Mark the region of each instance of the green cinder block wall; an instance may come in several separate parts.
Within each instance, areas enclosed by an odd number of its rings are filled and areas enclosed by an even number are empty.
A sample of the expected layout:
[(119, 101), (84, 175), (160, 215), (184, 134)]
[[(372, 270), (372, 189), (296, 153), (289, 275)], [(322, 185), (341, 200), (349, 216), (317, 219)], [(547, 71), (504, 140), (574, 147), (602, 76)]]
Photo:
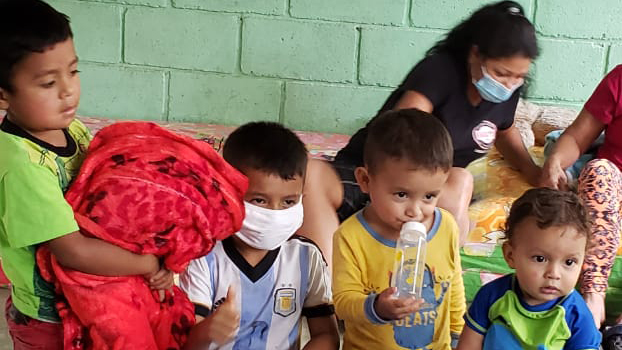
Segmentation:
[[(81, 60), (82, 98), (79, 112), (83, 115), (125, 119), (201, 122), (235, 125), (254, 120), (281, 121), (291, 128), (329, 132), (352, 133), (374, 114), (391, 91), (431, 45), (460, 20), (487, 1), (471, 0), (49, 0), (50, 4), (71, 17), (78, 54)], [(519, 0), (537, 28), (542, 54), (534, 68), (534, 82), (528, 98), (536, 103), (561, 105), (579, 108), (606, 72), (622, 61), (622, 2), (618, 0)]]

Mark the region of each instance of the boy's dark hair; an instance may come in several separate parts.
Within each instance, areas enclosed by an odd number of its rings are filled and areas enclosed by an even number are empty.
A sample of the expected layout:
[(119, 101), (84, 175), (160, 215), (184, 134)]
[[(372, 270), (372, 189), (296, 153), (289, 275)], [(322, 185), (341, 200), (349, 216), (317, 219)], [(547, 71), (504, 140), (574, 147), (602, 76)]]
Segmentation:
[(284, 180), (290, 180), (297, 176), (304, 177), (307, 165), (308, 155), (305, 145), (295, 133), (278, 123), (270, 122), (252, 122), (241, 126), (231, 133), (225, 142), (223, 149), (223, 156), (225, 160), (239, 170), (246, 168), (254, 169), (277, 175)]
[(589, 236), (590, 232), (590, 221), (588, 217), (587, 212), (582, 202), (578, 196), (572, 192), (555, 190), (547, 188), (535, 188), (527, 191), (513, 203), (506, 223), (505, 238), (511, 241), (513, 236), (514, 231), (517, 225), (528, 217), (534, 217), (539, 228), (544, 229), (551, 227), (568, 226), (575, 228), (578, 233), (582, 235)]
[(448, 53), (465, 63), (472, 46), (476, 46), (480, 54), (486, 58), (505, 58), (520, 55), (532, 59), (536, 59), (539, 53), (534, 25), (525, 17), (523, 7), (515, 1), (502, 1), (482, 6), (468, 18), (456, 26), (446, 35), (444, 39), (438, 42), (428, 51), (427, 55), (438, 53)]
[(437, 118), (430, 114), (417, 109), (406, 109), (394, 111), (387, 111), (375, 117), (368, 125), (368, 133), (364, 149), (364, 164), (372, 173), (385, 158), (404, 159), (410, 161), (416, 169), (436, 171), (437, 170), (449, 171), (453, 163), (453, 147), (450, 135), (445, 127)]
[(35, 52), (41, 53), (54, 44), (64, 41), (73, 36), (67, 16), (57, 11), (45, 2), (38, 0), (0, 0), (0, 14), (2, 14), (2, 28), (0, 32), (0, 88), (13, 93), (11, 82), (14, 67), (26, 57)]

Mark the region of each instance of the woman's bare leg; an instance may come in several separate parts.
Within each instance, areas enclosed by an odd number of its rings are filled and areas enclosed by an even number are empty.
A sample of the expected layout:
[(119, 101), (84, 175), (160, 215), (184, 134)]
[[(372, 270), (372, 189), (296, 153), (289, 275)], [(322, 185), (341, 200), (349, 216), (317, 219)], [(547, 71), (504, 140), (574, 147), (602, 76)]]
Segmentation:
[(468, 208), (471, 200), (473, 189), (473, 177), (469, 171), (463, 168), (453, 167), (450, 171), (449, 177), (438, 202), (438, 206), (452, 213), (460, 229), (460, 243), (461, 247), (465, 243), (467, 235), (470, 229), (470, 220), (468, 214)]
[(340, 207), (343, 200), (343, 187), (337, 173), (330, 164), (324, 161), (312, 159), (308, 163), (303, 197), (304, 215), (303, 226), (299, 229), (297, 233), (314, 241), (320, 248), (331, 270), (332, 270), (332, 251), (333, 235), (339, 225), (339, 221), (336, 210)]

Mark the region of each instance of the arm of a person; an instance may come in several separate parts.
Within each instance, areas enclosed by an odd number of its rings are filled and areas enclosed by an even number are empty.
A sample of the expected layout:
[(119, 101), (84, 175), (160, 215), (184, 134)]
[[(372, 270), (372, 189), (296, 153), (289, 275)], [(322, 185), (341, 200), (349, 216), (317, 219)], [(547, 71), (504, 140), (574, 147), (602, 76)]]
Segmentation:
[(431, 113), (433, 111), (434, 107), (432, 103), (426, 96), (419, 92), (411, 90), (406, 90), (395, 105), (393, 109), (396, 110), (415, 108), (425, 112)]
[(509, 163), (523, 174), (530, 184), (535, 185), (540, 179), (541, 170), (534, 162), (526, 148), (522, 140), (520, 133), (516, 127), (513, 125), (504, 130), (498, 130), (495, 145), (499, 151)]
[(151, 254), (145, 255), (136, 254), (114, 245), (99, 239), (86, 237), (77, 231), (48, 241), (47, 245), (51, 252), (62, 266), (90, 274), (107, 276), (143, 275), (157, 272), (159, 268), (158, 258)]
[(196, 323), (192, 328), (184, 348), (186, 350), (204, 349), (213, 343), (220, 345), (228, 343), (234, 339), (239, 327), (240, 313), (237, 307), (237, 291), (230, 285), (223, 302), (219, 306), (214, 308), (212, 301), (215, 295), (216, 286), (212, 285), (212, 276), (215, 272), (210, 270), (210, 266), (206, 258), (202, 257), (191, 261), (187, 268), (179, 277), (180, 287), (187, 295), (195, 307)]
[(307, 318), (307, 321), (310, 334), (310, 341), (304, 346), (303, 350), (335, 350), (339, 349), (339, 342), (340, 344), (337, 322), (334, 314), (330, 316)]
[(230, 342), (234, 339), (237, 332), (239, 321), (239, 314), (232, 304), (223, 303), (215, 312), (205, 317), (196, 314), (196, 323), (191, 329), (187, 340), (183, 348), (185, 350), (202, 350), (208, 348), (212, 343), (222, 345)]
[(482, 348), (484, 336), (467, 326), (463, 330), (459, 340), (457, 350), (481, 350)]
[(195, 315), (196, 319), (196, 323), (191, 329), (188, 336), (187, 340), (183, 348), (185, 350), (199, 350), (207, 348), (210, 344), (211, 340), (205, 328), (210, 327), (206, 324), (205, 318), (199, 315)]
[(565, 186), (565, 169), (572, 165), (588, 148), (605, 128), (606, 125), (611, 123), (616, 116), (620, 114), (620, 87), (622, 83), (622, 67), (618, 66), (611, 71), (598, 85), (573, 123), (568, 127), (557, 141), (551, 154), (544, 165), (542, 174), (541, 185), (557, 188)]
[(589, 147), (596, 139), (605, 128), (605, 124), (599, 120), (593, 117), (591, 113), (585, 109), (582, 109), (578, 116), (573, 122), (562, 134), (555, 144), (553, 150), (548, 158), (546, 163), (558, 163), (564, 169), (572, 165)]
[(350, 244), (343, 236), (339, 230), (334, 237), (333, 262), (333, 294), (336, 312), (338, 317), (346, 322), (359, 323), (363, 322), (382, 323), (382, 321), (375, 313), (374, 306), (374, 302), (376, 294), (367, 294), (361, 280), (362, 272), (356, 261), (353, 250)]
[(450, 333), (452, 341), (451, 348), (456, 348), (460, 335), (465, 327), (464, 315), (466, 310), (465, 290), (463, 281), (462, 272), (459, 243), (459, 230), (457, 225), (454, 221), (453, 228), (454, 232), (453, 237), (452, 247), (454, 266), (454, 270), (453, 277), (451, 281), (450, 300)]
[(88, 273), (112, 276), (156, 273), (159, 268), (158, 259), (152, 255), (138, 255), (98, 239), (85, 237), (79, 231), (72, 208), (65, 200), (57, 178), (51, 170), (34, 163), (20, 163), (13, 167), (0, 181), (0, 195), (6, 202), (0, 211), (4, 231), (8, 232), (9, 244), (14, 247), (22, 247), (46, 244), (62, 266)]
[(309, 264), (309, 286), (305, 298), (302, 311), (302, 315), (306, 317), (310, 334), (310, 340), (303, 349), (309, 350), (339, 349), (339, 336), (332, 298), (332, 291), (328, 267), (319, 248), (313, 244), (309, 244), (303, 249), (308, 249)]
[(491, 306), (496, 299), (496, 294), (504, 290), (503, 284), (500, 285), (499, 282), (508, 283), (507, 279), (503, 280), (492, 281), (493, 285), (488, 284), (481, 287), (476, 294), (467, 312), (464, 317), (466, 322), (459, 339), (457, 349), (460, 350), (481, 350), (483, 345), (485, 334), (491, 324), (488, 314)]
[(567, 181), (565, 169), (569, 167), (583, 154), (599, 135), (605, 127), (604, 123), (592, 116), (591, 113), (584, 108), (572, 124), (565, 130), (557, 141), (552, 151), (543, 166), (539, 186), (563, 189), (567, 188)]

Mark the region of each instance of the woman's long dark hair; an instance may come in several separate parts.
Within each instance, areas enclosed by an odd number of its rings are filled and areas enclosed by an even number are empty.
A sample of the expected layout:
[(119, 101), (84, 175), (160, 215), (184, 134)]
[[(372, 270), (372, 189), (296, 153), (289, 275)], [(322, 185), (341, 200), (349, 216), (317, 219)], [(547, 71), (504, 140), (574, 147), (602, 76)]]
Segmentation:
[(533, 60), (540, 54), (534, 28), (530, 21), (525, 17), (523, 7), (514, 1), (502, 1), (487, 5), (479, 9), (468, 18), (452, 29), (443, 39), (438, 42), (427, 52), (427, 56), (439, 53), (446, 53), (465, 63), (472, 47), (476, 46), (480, 54), (485, 58), (506, 58), (519, 55)]

